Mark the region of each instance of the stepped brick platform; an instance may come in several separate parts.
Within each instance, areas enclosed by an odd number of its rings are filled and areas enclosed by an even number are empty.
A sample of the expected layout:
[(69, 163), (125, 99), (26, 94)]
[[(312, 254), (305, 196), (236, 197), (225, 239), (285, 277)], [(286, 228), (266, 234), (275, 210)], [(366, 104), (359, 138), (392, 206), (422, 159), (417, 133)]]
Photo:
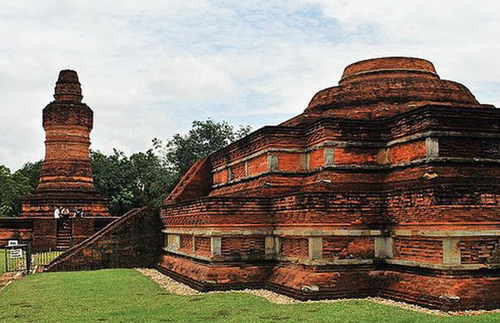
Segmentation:
[(158, 229), (161, 225), (156, 209), (144, 208), (131, 210), (115, 220), (98, 232), (68, 249), (49, 264), (43, 271), (66, 271), (91, 270), (109, 268), (122, 268), (153, 267), (161, 252), (161, 233)]
[[(46, 154), (42, 166), (40, 179), (36, 190), (32, 196), (22, 201), (21, 217), (17, 219), (0, 219), (0, 244), (6, 244), (8, 239), (21, 239), (25, 242), (32, 242), (34, 249), (56, 249), (64, 250), (92, 235), (117, 218), (110, 216), (107, 206), (107, 200), (100, 195), (93, 183), (92, 172), (89, 156), (90, 135), (93, 125), (93, 112), (82, 100), (81, 88), (77, 73), (71, 70), (63, 70), (59, 74), (55, 89), (54, 100), (43, 109), (43, 126), (46, 134), (45, 147)], [(54, 211), (58, 206), (67, 208), (72, 212), (78, 208), (82, 208), (84, 212), (84, 218), (73, 219), (65, 228), (58, 226), (54, 217)]]
[(447, 310), (500, 308), (500, 112), (492, 106), (479, 103), (466, 87), (458, 83), (440, 79), (431, 62), (415, 58), (389, 57), (358, 62), (347, 67), (338, 85), (318, 92), (303, 113), (277, 126), (265, 127), (194, 164), (167, 199), (161, 211), (165, 241), (163, 253), (157, 267), (163, 272), (200, 290), (264, 287), (301, 299), (382, 296)]

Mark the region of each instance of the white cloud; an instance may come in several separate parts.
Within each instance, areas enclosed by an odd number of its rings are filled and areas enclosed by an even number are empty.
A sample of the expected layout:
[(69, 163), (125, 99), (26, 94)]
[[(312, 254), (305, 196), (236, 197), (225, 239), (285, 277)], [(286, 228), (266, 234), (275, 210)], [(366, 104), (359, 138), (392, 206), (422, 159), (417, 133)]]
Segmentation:
[(159, 1), (65, 1), (61, 0), (24, 2), (0, 0), (0, 156), (0, 163), (16, 169), (26, 162), (43, 158), (43, 130), (41, 126), (41, 110), (50, 100), (59, 69), (70, 68), (78, 70), (83, 89), (84, 99), (95, 112), (95, 126), (92, 135), (92, 148), (110, 152), (113, 147), (129, 153), (148, 148), (153, 137), (166, 138), (172, 134), (189, 128), (192, 120), (208, 118), (224, 119), (234, 124), (251, 124), (255, 127), (279, 123), (303, 110), (316, 91), (336, 84), (345, 66), (360, 59), (382, 56), (405, 55), (427, 58), (433, 62), (442, 77), (458, 81), (467, 85), (481, 102), (500, 105), (500, 61), (495, 57), (499, 49), (500, 20), (496, 17), (500, 3), (493, 1), (394, 1), (328, 0), (230, 1), (179, 0)]

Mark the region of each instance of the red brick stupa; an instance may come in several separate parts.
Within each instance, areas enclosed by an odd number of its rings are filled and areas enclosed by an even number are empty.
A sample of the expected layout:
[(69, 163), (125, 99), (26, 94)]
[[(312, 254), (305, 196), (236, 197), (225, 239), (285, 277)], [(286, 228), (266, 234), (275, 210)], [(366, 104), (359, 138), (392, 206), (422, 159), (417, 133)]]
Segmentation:
[(480, 104), (466, 87), (455, 82), (440, 79), (431, 62), (422, 59), (391, 57), (358, 62), (347, 67), (338, 85), (318, 92), (303, 113), (277, 126), (264, 127), (193, 165), (167, 199), (161, 213), (166, 244), (158, 268), (167, 274), (200, 290), (264, 287), (301, 299), (381, 296), (443, 309), (488, 309), (500, 307), (500, 111), (489, 105)]
[(46, 135), (45, 148), (46, 152), (37, 189), (33, 195), (22, 203), (22, 217), (52, 217), (56, 206), (62, 206), (70, 209), (83, 208), (85, 216), (108, 216), (107, 201), (101, 196), (94, 186), (89, 155), (90, 135), (93, 125), (93, 112), (82, 100), (82, 95), (77, 73), (71, 70), (63, 70), (59, 74), (55, 89), (55, 100), (47, 105), (43, 111), (43, 125)]

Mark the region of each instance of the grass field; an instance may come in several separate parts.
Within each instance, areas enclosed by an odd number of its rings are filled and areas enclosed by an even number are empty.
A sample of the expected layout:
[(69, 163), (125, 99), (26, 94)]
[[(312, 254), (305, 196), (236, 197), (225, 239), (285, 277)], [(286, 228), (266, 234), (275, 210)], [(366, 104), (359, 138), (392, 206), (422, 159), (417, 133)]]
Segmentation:
[(335, 322), (500, 322), (500, 314), (493, 314), (470, 317), (443, 317), (409, 311), (390, 306), (377, 304), (362, 300), (331, 303), (310, 303), (286, 305), (276, 305), (256, 296), (242, 293), (228, 293), (187, 296), (169, 294), (135, 270), (118, 269), (83, 272), (49, 273), (29, 276), (6, 287), (0, 294), (0, 322), (152, 322)]
[(5, 256), (6, 250), (4, 249), (0, 249), (0, 275), (4, 273), (5, 271)]
[(5, 249), (0, 249), (0, 276), (5, 270)]

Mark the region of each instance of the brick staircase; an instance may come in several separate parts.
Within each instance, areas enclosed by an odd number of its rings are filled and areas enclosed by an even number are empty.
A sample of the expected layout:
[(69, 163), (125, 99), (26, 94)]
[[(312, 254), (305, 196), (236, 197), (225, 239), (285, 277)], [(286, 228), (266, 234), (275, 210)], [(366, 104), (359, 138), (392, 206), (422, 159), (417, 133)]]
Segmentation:
[(56, 249), (62, 251), (66, 250), (70, 248), (72, 244), (72, 221), (73, 220), (69, 219), (65, 222), (65, 225), (59, 224), (58, 222), (57, 229), (57, 238)]

